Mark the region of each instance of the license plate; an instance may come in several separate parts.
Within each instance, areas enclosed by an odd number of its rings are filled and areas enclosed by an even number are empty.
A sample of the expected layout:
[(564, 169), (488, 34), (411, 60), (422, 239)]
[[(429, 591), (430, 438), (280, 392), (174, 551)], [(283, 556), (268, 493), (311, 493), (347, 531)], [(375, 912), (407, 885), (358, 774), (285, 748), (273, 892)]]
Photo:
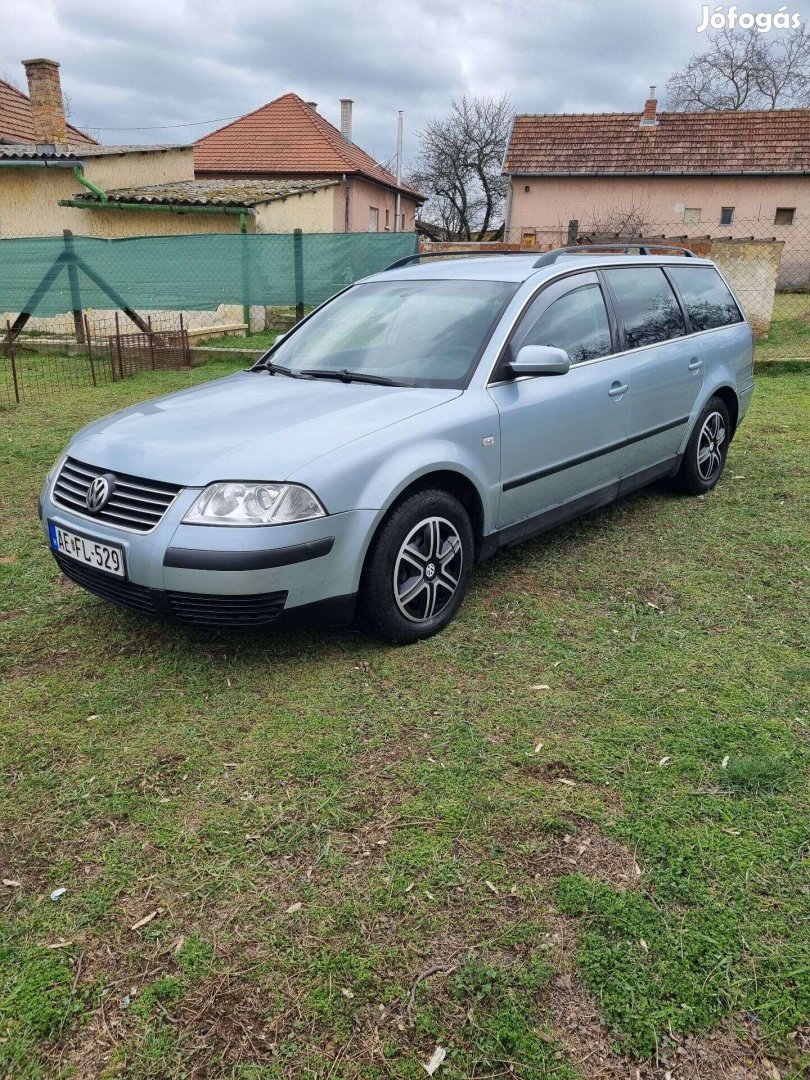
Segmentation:
[(53, 550), (83, 564), (106, 573), (123, 578), (127, 577), (123, 547), (118, 546), (77, 534), (49, 521), (49, 530), (51, 546)]

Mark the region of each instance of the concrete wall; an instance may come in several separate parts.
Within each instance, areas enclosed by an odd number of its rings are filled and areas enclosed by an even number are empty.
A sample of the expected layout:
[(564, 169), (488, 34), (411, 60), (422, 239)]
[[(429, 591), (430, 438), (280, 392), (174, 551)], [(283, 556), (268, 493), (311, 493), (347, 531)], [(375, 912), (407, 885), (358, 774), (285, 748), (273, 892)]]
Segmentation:
[[(579, 219), (581, 231), (614, 232), (628, 215), (637, 215), (645, 235), (661, 234), (691, 236), (776, 238), (784, 243), (780, 284), (802, 285), (810, 283), (810, 176), (780, 177), (656, 177), (634, 178), (612, 177), (545, 177), (515, 176), (511, 178), (510, 239), (519, 240), (524, 231), (536, 230), (538, 244), (565, 244), (569, 219)], [(792, 226), (775, 226), (774, 217), (777, 207), (796, 207)], [(735, 207), (732, 225), (719, 225), (721, 207)], [(700, 222), (691, 223), (685, 221), (683, 208), (700, 208)]]
[[(58, 199), (70, 199), (84, 190), (73, 174), (72, 169), (4, 166), (0, 168), (0, 238), (29, 236), (58, 235), (67, 227), (77, 235), (114, 236), (211, 231), (227, 231), (219, 225), (228, 219), (224, 216), (211, 218), (210, 214), (185, 219), (181, 216), (135, 212), (92, 211), (58, 206)], [(185, 149), (87, 158), (84, 173), (92, 182), (105, 189), (161, 183), (173, 180), (193, 179), (193, 150)]]

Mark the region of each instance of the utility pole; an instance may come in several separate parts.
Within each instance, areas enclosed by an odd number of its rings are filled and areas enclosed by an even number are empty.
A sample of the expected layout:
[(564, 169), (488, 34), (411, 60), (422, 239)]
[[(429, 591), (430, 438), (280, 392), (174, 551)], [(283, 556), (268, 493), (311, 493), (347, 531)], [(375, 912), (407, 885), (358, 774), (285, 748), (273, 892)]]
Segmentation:
[(399, 110), (398, 115), (397, 145), (396, 166), (396, 178), (397, 186), (394, 231), (397, 232), (401, 231), (400, 221), (401, 209), (401, 196), (400, 191), (402, 168), (403, 134), (403, 110)]

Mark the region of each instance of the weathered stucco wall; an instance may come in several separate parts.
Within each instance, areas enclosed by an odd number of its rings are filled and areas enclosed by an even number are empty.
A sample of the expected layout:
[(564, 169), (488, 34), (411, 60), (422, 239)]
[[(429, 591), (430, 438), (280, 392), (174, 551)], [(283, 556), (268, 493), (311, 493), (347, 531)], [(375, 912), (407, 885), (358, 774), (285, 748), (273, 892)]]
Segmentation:
[[(370, 211), (373, 206), (378, 209), (378, 231), (395, 232), (396, 193), (392, 190), (357, 177), (349, 177), (349, 232), (369, 232)], [(399, 231), (414, 231), (416, 202), (402, 195), (401, 200), (401, 211), (405, 216), (404, 229)], [(345, 208), (344, 204), (345, 188), (342, 184), (341, 197), (336, 199), (336, 218), (335, 231), (343, 231)], [(386, 222), (386, 210), (389, 215)]]
[[(71, 198), (84, 191), (70, 168), (0, 167), (0, 238), (29, 236), (58, 235), (67, 227), (77, 235), (114, 236), (212, 231), (212, 223), (208, 215), (189, 218), (184, 225), (182, 216), (133, 212), (91, 211), (59, 206), (58, 200)], [(193, 151), (186, 149), (86, 158), (84, 171), (87, 178), (105, 190), (193, 178)], [(162, 227), (158, 219), (168, 219)], [(216, 226), (215, 231), (225, 231)]]
[(258, 206), (255, 221), (255, 231), (264, 233), (281, 232), (290, 232), (297, 228), (307, 232), (332, 232), (334, 216), (334, 188), (328, 187), (290, 196), (285, 199)]

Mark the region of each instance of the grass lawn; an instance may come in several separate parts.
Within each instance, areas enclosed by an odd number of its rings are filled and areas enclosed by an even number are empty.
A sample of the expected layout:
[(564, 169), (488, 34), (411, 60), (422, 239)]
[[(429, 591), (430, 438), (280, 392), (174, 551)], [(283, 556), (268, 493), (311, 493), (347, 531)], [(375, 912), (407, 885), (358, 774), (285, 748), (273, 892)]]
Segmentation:
[(767, 339), (757, 342), (756, 355), (758, 360), (771, 360), (783, 358), (810, 358), (810, 293), (798, 293), (778, 292), (775, 297), (773, 318)]
[(352, 632), (289, 631), (257, 638), (188, 632), (120, 611), (60, 579), (36, 522), (36, 495), (43, 475), (76, 427), (114, 408), (229, 369), (211, 364), (192, 373), (156, 373), (0, 413), (0, 769), (0, 1076), (23, 1080), (45, 1077), (417, 1079), (439, 1047), (438, 1080), (505, 1077), (571, 1079), (801, 1077), (810, 1064), (810, 731), (807, 707), (808, 431), (810, 379), (797, 373), (763, 376), (718, 490), (704, 499), (683, 499), (650, 489), (479, 567), (460, 616), (444, 635), (411, 648), (391, 648)]
[(246, 337), (240, 335), (228, 334), (217, 337), (195, 339), (192, 345), (210, 348), (257, 349), (268, 349), (274, 344), (276, 337), (283, 331), (275, 330), (256, 331)]

